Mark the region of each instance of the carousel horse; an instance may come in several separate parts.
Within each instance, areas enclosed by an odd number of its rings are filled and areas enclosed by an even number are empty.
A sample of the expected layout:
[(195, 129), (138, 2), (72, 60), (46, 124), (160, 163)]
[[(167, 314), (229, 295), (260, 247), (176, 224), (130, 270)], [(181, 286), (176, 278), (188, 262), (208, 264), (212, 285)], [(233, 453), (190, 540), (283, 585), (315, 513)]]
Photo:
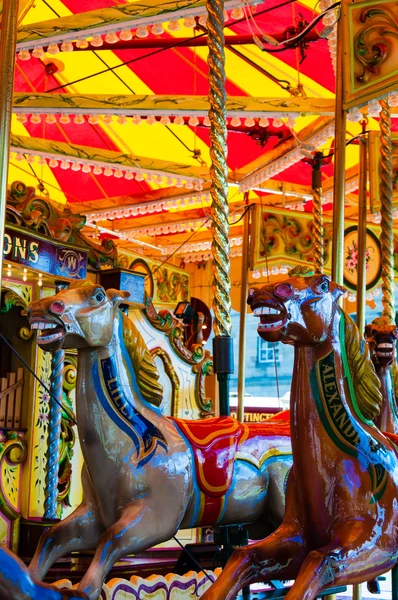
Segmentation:
[(266, 285), (260, 289), (249, 291), (248, 303), (259, 320), (258, 333), (264, 339), (271, 342), (281, 341), (294, 346), (295, 352), (290, 411), (293, 466), (287, 484), (285, 516), (280, 527), (263, 541), (235, 550), (218, 579), (203, 596), (203, 600), (232, 600), (241, 588), (258, 581), (277, 580), (295, 580), (285, 600), (311, 600), (328, 587), (335, 585), (358, 584), (374, 578), (391, 569), (398, 558), (397, 507), (398, 459), (395, 444), (380, 432), (373, 423), (382, 401), (379, 383), (367, 347), (354, 322), (342, 311), (337, 302), (344, 289), (323, 275), (312, 275), (302, 268), (293, 270), (287, 280)]
[(372, 360), (377, 374), (380, 380), (383, 400), (380, 413), (374, 420), (375, 425), (382, 431), (398, 434), (398, 412), (395, 394), (396, 386), (396, 378), (398, 374), (395, 357), (396, 349), (396, 343), (398, 336), (398, 329), (395, 324), (391, 324), (388, 318), (382, 316), (374, 319), (372, 323), (365, 326), (365, 338), (368, 344)]
[(49, 585), (40, 583), (35, 583), (32, 579), (27, 568), (19, 558), (14, 555), (6, 548), (0, 548), (0, 600), (75, 600), (87, 598), (85, 594), (73, 590), (59, 589)]
[(94, 558), (78, 587), (92, 600), (98, 598), (104, 579), (112, 565), (123, 556), (141, 551), (171, 538), (179, 529), (199, 526), (253, 523), (260, 533), (262, 524), (272, 524), (272, 530), (283, 520), (285, 484), (291, 465), (291, 449), (288, 419), (271, 420), (257, 424), (242, 424), (228, 417), (188, 421), (164, 417), (158, 407), (163, 397), (155, 364), (140, 334), (132, 321), (117, 308), (130, 294), (87, 283), (71, 286), (52, 297), (44, 298), (32, 304), (28, 313), (32, 329), (38, 330), (38, 343), (42, 349), (78, 348), (78, 369), (76, 393), (78, 431), (85, 463), (82, 474), (83, 502), (71, 515), (43, 534), (30, 567), (31, 575), (39, 581), (58, 558), (73, 551), (95, 549)]

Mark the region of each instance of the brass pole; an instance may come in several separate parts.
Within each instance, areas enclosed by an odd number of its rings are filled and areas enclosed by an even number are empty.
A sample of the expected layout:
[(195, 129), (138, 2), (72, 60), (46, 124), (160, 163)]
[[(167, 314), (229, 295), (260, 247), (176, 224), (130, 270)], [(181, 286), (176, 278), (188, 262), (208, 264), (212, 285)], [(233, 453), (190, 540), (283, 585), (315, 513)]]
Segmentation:
[(3, 260), (4, 234), (6, 210), (6, 205), (8, 173), (12, 108), (14, 76), (18, 15), (18, 0), (7, 0), (3, 7), (0, 43), (0, 289), (1, 287)]
[(362, 584), (356, 584), (358, 585), (353, 585), (353, 590), (352, 599), (355, 600), (361, 600), (362, 594), (361, 596), (362, 588)]
[(366, 237), (367, 185), (367, 139), (364, 135), (360, 140), (359, 186), (358, 210), (358, 255), (357, 272), (358, 276), (357, 283), (357, 324), (359, 331), (363, 334), (365, 326), (366, 292)]
[(241, 274), (240, 314), (239, 335), (239, 349), (238, 372), (238, 398), (237, 417), (240, 422), (244, 422), (244, 402), (245, 380), (245, 367), (246, 333), (247, 309), (248, 282), (249, 260), (249, 238), (250, 216), (250, 207), (247, 207), (243, 227), (242, 259)]
[(321, 166), (323, 156), (322, 152), (316, 152), (313, 160), (312, 181), (313, 207), (313, 224), (314, 246), (314, 263), (315, 273), (323, 274), (324, 262), (323, 226), (322, 203), (322, 180), (320, 168)]
[(333, 187), (333, 195), (334, 199), (333, 210), (333, 230), (332, 253), (332, 280), (341, 285), (343, 284), (344, 262), (343, 241), (344, 243), (344, 211), (345, 189), (345, 167), (346, 145), (346, 114), (343, 108), (343, 36), (342, 19), (339, 19), (337, 29), (336, 83), (335, 124), (334, 178)]
[(380, 196), (381, 207), (380, 209), (381, 219), (381, 233), (380, 237), (381, 251), (382, 304), (383, 308), (382, 315), (387, 317), (391, 323), (395, 323), (394, 288), (394, 270), (393, 266), (394, 258), (393, 212), (392, 208), (393, 188), (391, 124), (390, 109), (388, 99), (384, 99), (380, 101), (382, 109), (380, 113)]
[(230, 269), (229, 224), (228, 186), (226, 109), (224, 31), (224, 0), (207, 0), (206, 5), (208, 16), (207, 24), (208, 32), (209, 101), (210, 137), (210, 151), (211, 165), (210, 169), (211, 185), (210, 191), (212, 199), (211, 210), (212, 222), (213, 288), (213, 328), (215, 336), (213, 341), (214, 366), (219, 385), (220, 415), (229, 415), (229, 378), (233, 370), (231, 327)]

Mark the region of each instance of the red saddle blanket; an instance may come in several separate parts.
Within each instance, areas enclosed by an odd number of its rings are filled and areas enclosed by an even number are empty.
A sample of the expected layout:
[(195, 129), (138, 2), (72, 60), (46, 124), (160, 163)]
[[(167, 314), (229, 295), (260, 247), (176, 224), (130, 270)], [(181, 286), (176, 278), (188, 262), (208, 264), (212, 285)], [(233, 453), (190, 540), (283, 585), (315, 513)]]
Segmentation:
[(259, 423), (243, 424), (230, 417), (210, 418), (196, 421), (188, 420), (172, 419), (191, 445), (194, 455), (198, 485), (202, 492), (207, 496), (218, 498), (225, 495), (232, 481), (235, 456), (240, 446), (249, 439), (261, 436), (290, 436), (290, 431), (288, 410), (285, 415)]
[(387, 432), (382, 432), (384, 436), (392, 441), (396, 453), (398, 456), (398, 435), (393, 433)]

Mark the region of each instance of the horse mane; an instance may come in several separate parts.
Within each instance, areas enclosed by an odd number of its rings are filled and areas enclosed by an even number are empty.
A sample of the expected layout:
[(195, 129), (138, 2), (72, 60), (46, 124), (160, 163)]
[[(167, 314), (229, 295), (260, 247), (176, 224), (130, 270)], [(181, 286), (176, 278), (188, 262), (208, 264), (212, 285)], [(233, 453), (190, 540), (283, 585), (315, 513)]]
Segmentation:
[(130, 318), (122, 313), (123, 325), (123, 339), (132, 362), (138, 385), (140, 391), (145, 400), (159, 407), (163, 398), (163, 387), (159, 382), (159, 372), (142, 336)]
[(382, 401), (382, 396), (380, 386), (380, 382), (376, 374), (373, 363), (370, 357), (369, 349), (362, 336), (357, 326), (350, 316), (345, 313), (345, 346), (347, 354), (348, 363), (353, 383), (356, 400), (362, 416), (369, 420), (373, 420), (379, 414)]

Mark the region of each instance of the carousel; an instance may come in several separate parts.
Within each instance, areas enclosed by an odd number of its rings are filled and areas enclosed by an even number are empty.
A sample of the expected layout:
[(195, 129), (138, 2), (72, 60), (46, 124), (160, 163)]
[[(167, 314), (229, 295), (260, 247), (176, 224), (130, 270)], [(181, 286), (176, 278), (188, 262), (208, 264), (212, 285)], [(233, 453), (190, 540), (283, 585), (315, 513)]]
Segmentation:
[(394, 130), (398, 113), (398, 10), (396, 2), (353, 0), (173, 0), (169, 2), (106, 0), (0, 0), (0, 363), (0, 598), (7, 600), (63, 600), (67, 598), (126, 600), (334, 599), (383, 593), (382, 598), (398, 599), (398, 429), (396, 345), (398, 330), (395, 299), (398, 137)]

